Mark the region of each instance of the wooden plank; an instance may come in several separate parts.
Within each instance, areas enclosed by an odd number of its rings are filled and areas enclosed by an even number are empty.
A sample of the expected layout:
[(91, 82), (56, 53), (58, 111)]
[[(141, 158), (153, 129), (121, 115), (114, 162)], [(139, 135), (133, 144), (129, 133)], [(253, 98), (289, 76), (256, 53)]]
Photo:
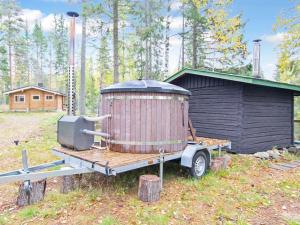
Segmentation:
[[(142, 154), (126, 153), (116, 152), (108, 150), (102, 150), (94, 149), (82, 151), (76, 151), (62, 147), (56, 147), (55, 150), (62, 153), (96, 164), (100, 166), (105, 166), (107, 162), (109, 162), (108, 166), (113, 169), (114, 168), (127, 165), (141, 161), (148, 160), (148, 161), (152, 161), (155, 159), (159, 158), (159, 153), (151, 154)], [(167, 156), (169, 154), (167, 153), (166, 153)]]
[[(122, 140), (129, 141), (130, 141), (131, 132), (130, 128), (131, 120), (131, 108), (130, 110), (131, 99), (126, 98), (125, 101), (125, 113), (126, 117), (125, 122), (126, 120), (125, 127), (125, 139)], [(124, 147), (125, 152), (130, 152), (131, 145), (123, 145)], [(125, 93), (126, 97), (129, 96), (131, 96), (131, 93)]]
[(192, 123), (191, 119), (189, 117), (188, 122), (188, 124), (189, 130), (193, 140), (194, 142), (196, 139), (196, 131), (193, 126)]

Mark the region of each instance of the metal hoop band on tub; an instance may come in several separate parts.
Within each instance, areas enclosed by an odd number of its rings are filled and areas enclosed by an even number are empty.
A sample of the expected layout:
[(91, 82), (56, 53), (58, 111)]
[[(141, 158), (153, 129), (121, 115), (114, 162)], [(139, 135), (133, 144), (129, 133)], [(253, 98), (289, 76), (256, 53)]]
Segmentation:
[(131, 141), (113, 140), (108, 140), (109, 143), (112, 144), (133, 145), (163, 145), (180, 144), (186, 144), (187, 142), (188, 141), (182, 140), (175, 140), (157, 141)]

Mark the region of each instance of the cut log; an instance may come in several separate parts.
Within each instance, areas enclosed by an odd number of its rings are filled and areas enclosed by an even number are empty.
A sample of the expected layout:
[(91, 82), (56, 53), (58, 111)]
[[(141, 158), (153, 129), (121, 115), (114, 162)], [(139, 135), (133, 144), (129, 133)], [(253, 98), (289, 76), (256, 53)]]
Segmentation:
[(154, 175), (141, 175), (139, 179), (139, 183), (138, 196), (141, 201), (146, 202), (151, 202), (158, 201), (160, 198), (160, 193), (161, 189), (160, 184), (160, 179), (158, 176)]
[(60, 192), (63, 193), (67, 193), (74, 190), (79, 188), (80, 187), (80, 183), (81, 177), (80, 175), (70, 175), (68, 176), (63, 176), (61, 177), (61, 181)]
[(17, 198), (17, 205), (20, 206), (30, 205), (40, 201), (43, 200), (45, 194), (46, 186), (46, 179), (42, 180), (33, 182), (30, 182), (30, 187), (26, 189), (24, 183), (22, 183), (19, 187), (19, 194)]
[(231, 162), (231, 157), (228, 155), (226, 155), (222, 157), (217, 157), (213, 159), (212, 158), (212, 163), (210, 169), (215, 172), (220, 170), (222, 169), (226, 169), (230, 166)]

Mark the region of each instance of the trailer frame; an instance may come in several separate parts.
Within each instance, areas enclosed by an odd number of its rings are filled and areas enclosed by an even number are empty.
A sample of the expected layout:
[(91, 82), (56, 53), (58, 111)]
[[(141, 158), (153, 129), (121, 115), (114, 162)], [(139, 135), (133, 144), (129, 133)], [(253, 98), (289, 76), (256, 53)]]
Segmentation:
[[(194, 142), (189, 142), (185, 149), (181, 151), (172, 153), (165, 153), (162, 151), (150, 159), (138, 160), (128, 164), (117, 166), (110, 166), (108, 160), (105, 165), (101, 165), (96, 162), (94, 162), (72, 155), (67, 154), (60, 151), (56, 148), (52, 149), (52, 153), (62, 159), (53, 162), (41, 164), (36, 166), (30, 167), (28, 165), (27, 154), (26, 150), (22, 150), (22, 159), (23, 169), (20, 169), (4, 173), (0, 173), (0, 184), (3, 184), (11, 182), (22, 181), (27, 182), (54, 177), (65, 176), (88, 173), (98, 172), (107, 176), (115, 176), (121, 173), (153, 165), (160, 164), (160, 173), (161, 181), (163, 181), (163, 164), (166, 162), (180, 159), (181, 166), (191, 168), (194, 155), (199, 151), (202, 151), (208, 154), (209, 166), (211, 162), (211, 152), (215, 150), (219, 151), (219, 155), (222, 150), (231, 150), (231, 142), (229, 141), (221, 145), (205, 145)], [(42, 171), (59, 166), (65, 166), (61, 168), (51, 171)], [(84, 151), (90, 151), (89, 149)], [(76, 152), (71, 150), (69, 151)]]

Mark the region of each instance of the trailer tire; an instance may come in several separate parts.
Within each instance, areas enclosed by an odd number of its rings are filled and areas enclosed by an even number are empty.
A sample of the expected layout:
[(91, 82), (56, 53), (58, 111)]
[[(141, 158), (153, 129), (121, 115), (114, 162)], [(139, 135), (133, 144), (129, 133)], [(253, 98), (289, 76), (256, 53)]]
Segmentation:
[(192, 167), (189, 169), (190, 171), (191, 176), (198, 179), (202, 177), (205, 174), (208, 167), (208, 161), (207, 157), (205, 153), (201, 151), (199, 151), (194, 155), (192, 163)]

